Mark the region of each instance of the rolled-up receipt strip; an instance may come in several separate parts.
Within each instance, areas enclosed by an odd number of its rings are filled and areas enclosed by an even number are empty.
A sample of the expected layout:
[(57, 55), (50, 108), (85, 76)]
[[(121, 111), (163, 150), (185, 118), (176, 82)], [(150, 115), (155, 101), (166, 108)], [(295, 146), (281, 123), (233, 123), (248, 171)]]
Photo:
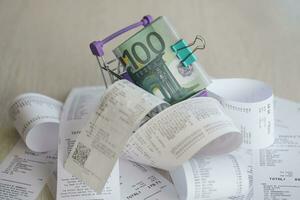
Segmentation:
[(59, 123), (60, 115), (62, 107), (62, 103), (56, 100), (46, 96), (40, 94), (32, 93), (26, 93), (15, 98), (15, 99), (10, 107), (9, 112), (10, 117), (15, 127), (23, 140), (29, 149), (36, 152), (45, 152), (53, 150), (57, 150)]
[(195, 155), (211, 155), (227, 153), (237, 148), (242, 142), (242, 138), (240, 133), (233, 123), (231, 119), (224, 114), (223, 109), (218, 101), (209, 97), (205, 97), (189, 99), (174, 105), (164, 110), (158, 114), (157, 113), (166, 107), (167, 103), (129, 82), (125, 80), (121, 80), (110, 86), (101, 99), (96, 112), (91, 117), (85, 128), (81, 131), (65, 164), (65, 168), (74, 175), (80, 178), (92, 188), (100, 193), (116, 161), (121, 155), (126, 158), (136, 162), (168, 170), (175, 168)]
[(46, 96), (34, 93), (27, 93), (19, 96), (14, 100), (9, 109), (9, 115), (21, 137), (21, 138), (1, 163), (0, 168), (0, 199), (22, 199), (27, 200), (36, 199), (42, 189), (46, 183), (49, 176), (56, 167), (57, 155), (57, 144), (59, 121), (62, 105), (62, 103)]
[[(274, 140), (273, 131), (274, 124), (273, 119), (273, 100), (272, 89), (265, 84), (257, 80), (241, 79), (215, 79), (208, 88), (208, 96), (218, 99), (223, 106), (225, 111), (233, 120), (236, 125), (240, 130), (243, 136), (243, 143), (241, 152), (245, 152), (249, 149), (263, 148), (272, 144)], [(178, 193), (182, 200), (190, 200), (229, 199), (249, 199), (251, 192), (247, 194), (249, 187), (249, 180), (247, 176), (252, 176), (252, 166), (250, 171), (246, 172), (246, 165), (253, 165), (249, 163), (247, 153), (242, 153), (242, 157), (236, 152), (231, 154), (215, 157), (205, 157), (195, 156), (190, 160), (186, 162), (181, 166), (170, 172), (172, 178)]]
[(233, 120), (236, 125), (240, 130), (243, 136), (243, 147), (253, 149), (265, 148), (273, 144), (274, 140), (274, 109), (272, 88), (260, 81), (247, 79), (237, 79), (215, 79), (211, 85), (207, 88), (209, 95), (219, 100), (219, 101), (223, 106), (225, 111)]
[(230, 154), (225, 155), (205, 157), (195, 156), (190, 160), (175, 170), (170, 172), (178, 194), (181, 200), (200, 200), (223, 199), (242, 199), (247, 193), (249, 189), (249, 181), (245, 163), (242, 158)]

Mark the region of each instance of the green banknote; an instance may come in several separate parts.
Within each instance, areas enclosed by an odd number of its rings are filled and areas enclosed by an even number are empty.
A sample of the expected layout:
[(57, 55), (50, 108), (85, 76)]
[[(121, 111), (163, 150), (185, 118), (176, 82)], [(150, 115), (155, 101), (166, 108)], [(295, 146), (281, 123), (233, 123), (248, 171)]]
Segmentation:
[(116, 56), (126, 68), (129, 75), (135, 84), (139, 86), (153, 94), (161, 97), (166, 101), (172, 104), (185, 99), (205, 88), (210, 82), (208, 77), (200, 65), (195, 62), (191, 65), (187, 67), (184, 67), (176, 56), (176, 53), (172, 51), (171, 46), (181, 39), (177, 34), (172, 26), (165, 17), (159, 17), (149, 25), (138, 32), (114, 49), (113, 51)]

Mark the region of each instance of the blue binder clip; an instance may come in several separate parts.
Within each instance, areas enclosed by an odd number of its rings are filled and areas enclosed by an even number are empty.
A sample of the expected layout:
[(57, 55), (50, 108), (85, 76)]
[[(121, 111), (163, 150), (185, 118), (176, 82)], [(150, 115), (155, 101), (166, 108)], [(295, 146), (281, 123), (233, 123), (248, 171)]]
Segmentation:
[[(205, 49), (206, 44), (204, 38), (198, 35), (197, 35), (193, 42), (194, 43), (189, 44), (183, 39), (180, 40), (170, 47), (175, 52), (177, 57), (179, 58), (181, 62), (184, 67), (187, 67), (197, 60), (197, 57), (194, 55), (195, 51)], [(198, 40), (202, 42), (202, 44), (201, 45), (197, 45), (192, 51), (191, 48), (194, 44), (195, 45)]]

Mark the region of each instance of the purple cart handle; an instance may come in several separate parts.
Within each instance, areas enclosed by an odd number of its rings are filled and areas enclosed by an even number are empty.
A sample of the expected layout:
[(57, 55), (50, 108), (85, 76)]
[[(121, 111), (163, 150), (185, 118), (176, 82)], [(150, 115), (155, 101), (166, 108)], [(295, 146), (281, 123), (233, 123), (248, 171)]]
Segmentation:
[(91, 43), (90, 44), (90, 48), (94, 56), (102, 56), (104, 55), (104, 51), (103, 49), (104, 45), (113, 39), (123, 34), (124, 33), (129, 31), (140, 26), (144, 26), (145, 27), (151, 23), (153, 19), (150, 15), (147, 15), (143, 17), (142, 20), (136, 23), (130, 25), (108, 36), (102, 40), (100, 41), (95, 41)]

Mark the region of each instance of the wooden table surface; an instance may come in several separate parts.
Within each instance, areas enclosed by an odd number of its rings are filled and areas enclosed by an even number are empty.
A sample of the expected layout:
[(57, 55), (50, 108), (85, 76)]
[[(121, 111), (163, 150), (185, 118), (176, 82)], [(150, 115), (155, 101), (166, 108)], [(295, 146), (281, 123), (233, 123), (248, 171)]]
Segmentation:
[[(147, 13), (155, 16), (166, 15), (182, 36), (190, 41), (196, 34), (200, 34), (206, 38), (207, 46), (205, 51), (198, 52), (200, 62), (211, 76), (218, 77), (242, 77), (258, 79), (266, 82), (274, 88), (275, 95), (300, 102), (300, 61), (300, 1), (284, 0), (263, 0), (241, 1), (235, 0), (213, 1), (206, 0), (176, 1), (164, 1), (160, 0), (146, 1), (135, 0), (125, 1), (104, 0), (86, 1), (57, 0), (47, 1), (0, 0), (0, 148), (0, 160), (3, 160), (19, 138), (7, 116), (8, 105), (16, 95), (26, 92), (37, 92), (45, 94), (63, 101), (72, 87), (103, 84), (94, 58), (91, 54), (88, 46), (91, 41), (103, 38), (114, 31), (138, 20)], [(46, 187), (40, 195), (39, 199), (53, 199)], [(126, 36), (109, 45), (105, 49), (109, 51), (127, 37)], [(111, 52), (107, 56), (112, 57)]]

